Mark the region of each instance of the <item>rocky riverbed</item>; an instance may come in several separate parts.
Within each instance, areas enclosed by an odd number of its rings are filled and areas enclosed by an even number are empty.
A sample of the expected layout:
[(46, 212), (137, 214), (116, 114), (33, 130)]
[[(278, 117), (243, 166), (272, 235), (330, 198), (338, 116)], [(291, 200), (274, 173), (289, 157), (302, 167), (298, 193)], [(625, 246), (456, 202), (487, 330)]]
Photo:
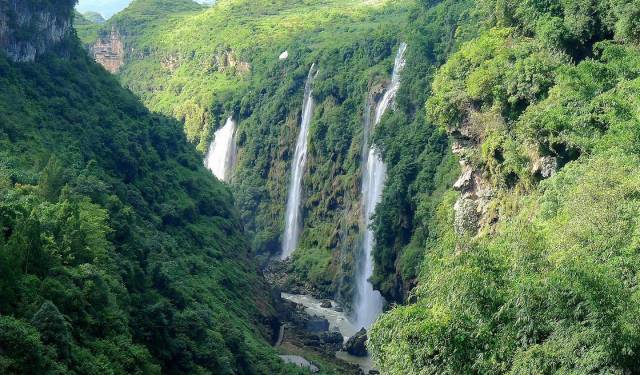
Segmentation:
[[(354, 374), (376, 374), (373, 364), (364, 347), (366, 340), (366, 331), (357, 329), (349, 319), (337, 303), (330, 300), (319, 300), (307, 295), (283, 293), (281, 294), (288, 311), (278, 342), (284, 345), (291, 345), (307, 347), (332, 357), (334, 361), (348, 363)], [(348, 346), (349, 350), (343, 350)]]

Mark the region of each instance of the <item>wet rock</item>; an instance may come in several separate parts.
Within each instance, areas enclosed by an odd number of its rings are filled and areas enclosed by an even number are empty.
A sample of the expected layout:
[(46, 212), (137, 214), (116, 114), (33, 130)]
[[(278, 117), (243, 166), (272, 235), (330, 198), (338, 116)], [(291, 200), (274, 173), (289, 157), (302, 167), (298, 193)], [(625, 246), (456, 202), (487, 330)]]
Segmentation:
[(361, 330), (351, 337), (349, 339), (345, 345), (345, 351), (354, 356), (363, 357), (367, 356), (368, 353), (366, 347), (366, 343), (368, 338), (366, 329), (362, 328)]
[(337, 305), (334, 309), (334, 311), (339, 312), (344, 312), (344, 309), (342, 307), (338, 306)]
[(323, 300), (321, 303), (320, 307), (325, 308), (331, 308), (332, 306), (332, 304), (330, 300)]
[(329, 329), (329, 322), (327, 319), (315, 316), (307, 320), (305, 326), (305, 330), (311, 332), (327, 332)]
[(323, 333), (322, 338), (324, 342), (329, 343), (335, 344), (337, 343), (342, 344), (344, 340), (343, 335), (338, 331), (330, 331), (332, 332), (327, 332)]
[(369, 370), (368, 375), (380, 375), (380, 372), (377, 370)]
[(303, 340), (303, 344), (308, 347), (320, 348), (321, 344), (321, 340), (319, 336), (314, 334), (310, 334), (312, 335), (307, 335)]

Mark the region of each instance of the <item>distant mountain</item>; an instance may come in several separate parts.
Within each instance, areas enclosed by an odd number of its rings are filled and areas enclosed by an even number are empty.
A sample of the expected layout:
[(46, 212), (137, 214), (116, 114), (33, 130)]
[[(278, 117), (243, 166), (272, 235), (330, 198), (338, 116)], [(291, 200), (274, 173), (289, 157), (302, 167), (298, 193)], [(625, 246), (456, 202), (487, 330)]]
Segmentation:
[(105, 22), (106, 21), (104, 17), (99, 13), (94, 11), (88, 11), (83, 13), (84, 18), (85, 18), (89, 21), (94, 23), (101, 24)]

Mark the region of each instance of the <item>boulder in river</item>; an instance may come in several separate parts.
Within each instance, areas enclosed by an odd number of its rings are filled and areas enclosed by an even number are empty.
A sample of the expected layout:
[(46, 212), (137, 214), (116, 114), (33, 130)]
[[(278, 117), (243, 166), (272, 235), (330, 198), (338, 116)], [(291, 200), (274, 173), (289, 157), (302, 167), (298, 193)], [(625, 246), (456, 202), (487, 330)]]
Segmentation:
[(366, 357), (368, 353), (366, 347), (366, 343), (368, 338), (366, 329), (362, 328), (361, 330), (351, 337), (349, 339), (345, 345), (345, 351), (354, 356), (362, 357)]
[(344, 341), (343, 337), (341, 333), (337, 331), (333, 331), (329, 332), (323, 332), (320, 336), (322, 343), (323, 347), (331, 351), (339, 351), (342, 347)]
[(323, 300), (321, 303), (320, 307), (325, 308), (331, 308), (332, 306), (332, 304), (330, 300)]
[(315, 316), (307, 320), (305, 326), (305, 330), (311, 332), (327, 332), (329, 329), (329, 322), (327, 319)]

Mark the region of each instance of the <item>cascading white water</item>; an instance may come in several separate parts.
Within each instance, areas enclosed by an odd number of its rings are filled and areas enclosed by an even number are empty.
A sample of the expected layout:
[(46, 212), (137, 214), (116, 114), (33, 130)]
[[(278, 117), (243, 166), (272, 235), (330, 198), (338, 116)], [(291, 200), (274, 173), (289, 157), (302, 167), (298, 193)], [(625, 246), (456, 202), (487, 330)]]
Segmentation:
[(215, 132), (213, 141), (211, 143), (204, 161), (206, 167), (220, 180), (228, 182), (231, 176), (231, 172), (235, 158), (236, 149), (234, 136), (236, 125), (232, 117), (229, 117), (224, 126)]
[(302, 119), (294, 156), (291, 167), (291, 176), (286, 209), (284, 237), (282, 247), (281, 260), (287, 259), (293, 252), (297, 246), (300, 232), (301, 220), (300, 216), (301, 212), (302, 179), (306, 162), (309, 130), (309, 128), (313, 114), (314, 102), (312, 95), (313, 91), (312, 87), (315, 76), (315, 63), (310, 70), (305, 85)]
[[(355, 318), (357, 327), (364, 327), (368, 329), (382, 312), (384, 300), (380, 293), (374, 289), (369, 280), (373, 273), (374, 264), (372, 257), (372, 252), (374, 244), (374, 235), (368, 226), (375, 209), (381, 198), (386, 176), (386, 167), (374, 145), (366, 149), (369, 142), (369, 137), (372, 132), (370, 115), (368, 112), (365, 116), (365, 148), (363, 148), (363, 172), (362, 191), (363, 221), (366, 227), (364, 234), (362, 254), (363, 258), (358, 268), (358, 273), (356, 278), (357, 286), (357, 293), (355, 303)], [(400, 85), (400, 75), (405, 63), (404, 56), (407, 46), (402, 42), (397, 53), (391, 82), (382, 98), (377, 104), (373, 121), (373, 128), (378, 125), (382, 117), (395, 98)]]

